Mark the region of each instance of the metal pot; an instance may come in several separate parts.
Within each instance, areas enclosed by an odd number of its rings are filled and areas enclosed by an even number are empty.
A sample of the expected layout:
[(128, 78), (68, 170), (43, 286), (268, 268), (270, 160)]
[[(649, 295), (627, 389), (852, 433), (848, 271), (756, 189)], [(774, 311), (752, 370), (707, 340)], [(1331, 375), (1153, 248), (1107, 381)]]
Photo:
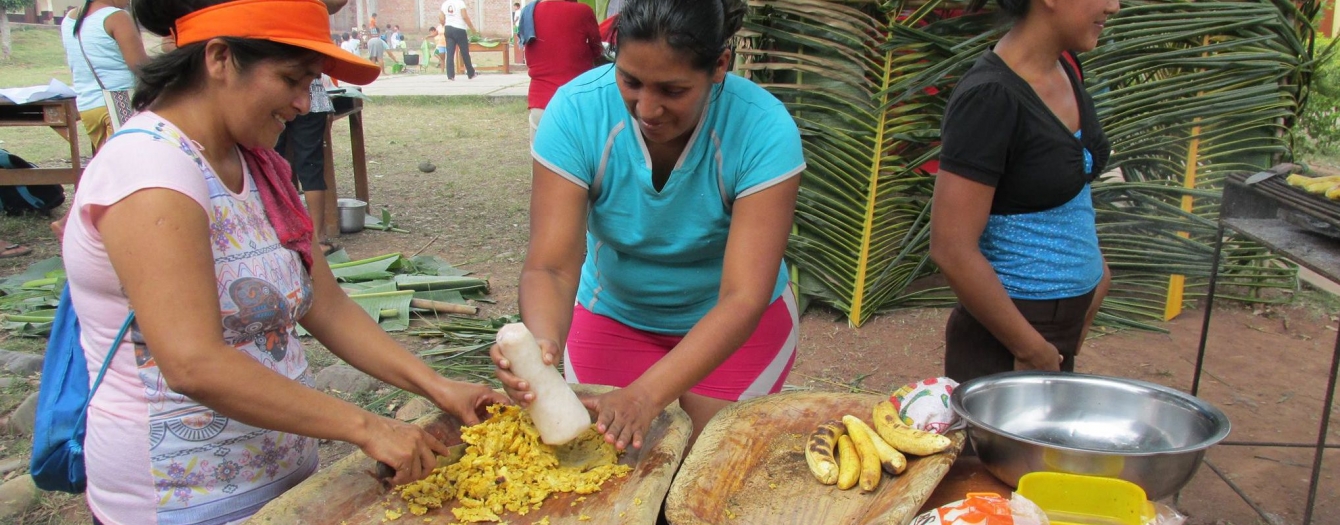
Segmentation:
[(339, 229), (341, 233), (353, 233), (362, 231), (364, 229), (367, 205), (365, 201), (349, 198), (342, 198), (337, 200), (337, 207), (339, 215)]
[(1138, 484), (1152, 501), (1173, 495), (1189, 482), (1198, 468), (1207, 448), (1227, 437), (1231, 425), (1223, 412), (1202, 400), (1179, 391), (1156, 384), (1123, 378), (1049, 372), (1015, 372), (979, 378), (962, 384), (951, 395), (951, 406), (969, 424), (968, 435), (981, 461), (993, 475), (1013, 487), (1025, 473), (1047, 471), (1120, 478)]

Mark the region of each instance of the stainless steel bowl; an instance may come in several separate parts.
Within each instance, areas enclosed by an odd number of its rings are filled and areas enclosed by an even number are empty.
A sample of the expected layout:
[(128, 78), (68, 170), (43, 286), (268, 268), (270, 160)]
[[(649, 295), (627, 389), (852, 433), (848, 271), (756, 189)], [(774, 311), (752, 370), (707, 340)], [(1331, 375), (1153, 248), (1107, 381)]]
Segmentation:
[(1222, 411), (1191, 395), (1156, 384), (1123, 378), (1048, 372), (1014, 372), (980, 378), (963, 383), (951, 395), (952, 408), (969, 423), (968, 436), (981, 461), (997, 478), (1014, 487), (1022, 476), (1030, 472), (1047, 471), (1114, 477), (1137, 483), (1152, 501), (1166, 497), (1179, 491), (1194, 475), (1207, 448), (1227, 437), (1231, 425)]

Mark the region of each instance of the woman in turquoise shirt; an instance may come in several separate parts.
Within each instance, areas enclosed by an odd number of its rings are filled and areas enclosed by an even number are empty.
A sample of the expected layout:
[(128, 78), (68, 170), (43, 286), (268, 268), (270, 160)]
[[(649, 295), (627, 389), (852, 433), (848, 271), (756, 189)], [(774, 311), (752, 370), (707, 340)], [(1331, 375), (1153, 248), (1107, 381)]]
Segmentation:
[[(551, 363), (562, 350), (568, 382), (614, 385), (622, 388), (584, 401), (607, 440), (619, 448), (640, 447), (651, 422), (668, 404), (678, 401), (694, 422), (694, 438), (710, 418), (732, 402), (779, 391), (794, 360), (798, 322), (783, 260), (804, 161), (797, 127), (781, 102), (753, 83), (727, 72), (733, 59), (730, 40), (741, 24), (745, 8), (740, 0), (632, 0), (620, 12), (616, 63), (586, 73), (559, 89), (536, 133), (530, 243), (518, 296), (523, 320), (539, 341)], [(516, 401), (525, 405), (533, 396), (494, 349), (500, 378)]]

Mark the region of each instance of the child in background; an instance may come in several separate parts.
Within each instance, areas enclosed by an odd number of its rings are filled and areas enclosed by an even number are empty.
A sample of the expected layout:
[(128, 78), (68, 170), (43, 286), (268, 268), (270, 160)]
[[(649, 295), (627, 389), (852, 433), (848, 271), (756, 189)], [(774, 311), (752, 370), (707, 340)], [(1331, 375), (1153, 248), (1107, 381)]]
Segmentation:
[(355, 55), (359, 55), (360, 42), (347, 32), (341, 35), (343, 40), (339, 47)]
[(445, 27), (442, 24), (433, 28), (430, 33), (434, 38), (435, 50), (435, 54), (438, 58), (440, 67), (442, 72), (446, 73), (447, 39)]

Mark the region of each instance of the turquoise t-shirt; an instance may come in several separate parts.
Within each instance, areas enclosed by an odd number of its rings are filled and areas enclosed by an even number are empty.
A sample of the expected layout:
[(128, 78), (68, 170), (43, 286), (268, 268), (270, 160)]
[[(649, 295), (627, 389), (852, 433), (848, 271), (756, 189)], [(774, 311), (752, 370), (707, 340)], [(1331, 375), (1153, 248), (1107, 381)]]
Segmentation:
[[(665, 186), (658, 192), (653, 188), (650, 158), (637, 123), (623, 104), (612, 64), (588, 71), (559, 89), (546, 109), (535, 136), (532, 155), (538, 162), (588, 191), (593, 199), (588, 217), (586, 254), (576, 300), (588, 310), (638, 329), (664, 334), (685, 334), (717, 303), (733, 202), (798, 175), (805, 167), (798, 128), (781, 102), (751, 81), (728, 74), (723, 86), (713, 86), (709, 104)], [(772, 300), (780, 296), (788, 281), (784, 262), (778, 272)]]

